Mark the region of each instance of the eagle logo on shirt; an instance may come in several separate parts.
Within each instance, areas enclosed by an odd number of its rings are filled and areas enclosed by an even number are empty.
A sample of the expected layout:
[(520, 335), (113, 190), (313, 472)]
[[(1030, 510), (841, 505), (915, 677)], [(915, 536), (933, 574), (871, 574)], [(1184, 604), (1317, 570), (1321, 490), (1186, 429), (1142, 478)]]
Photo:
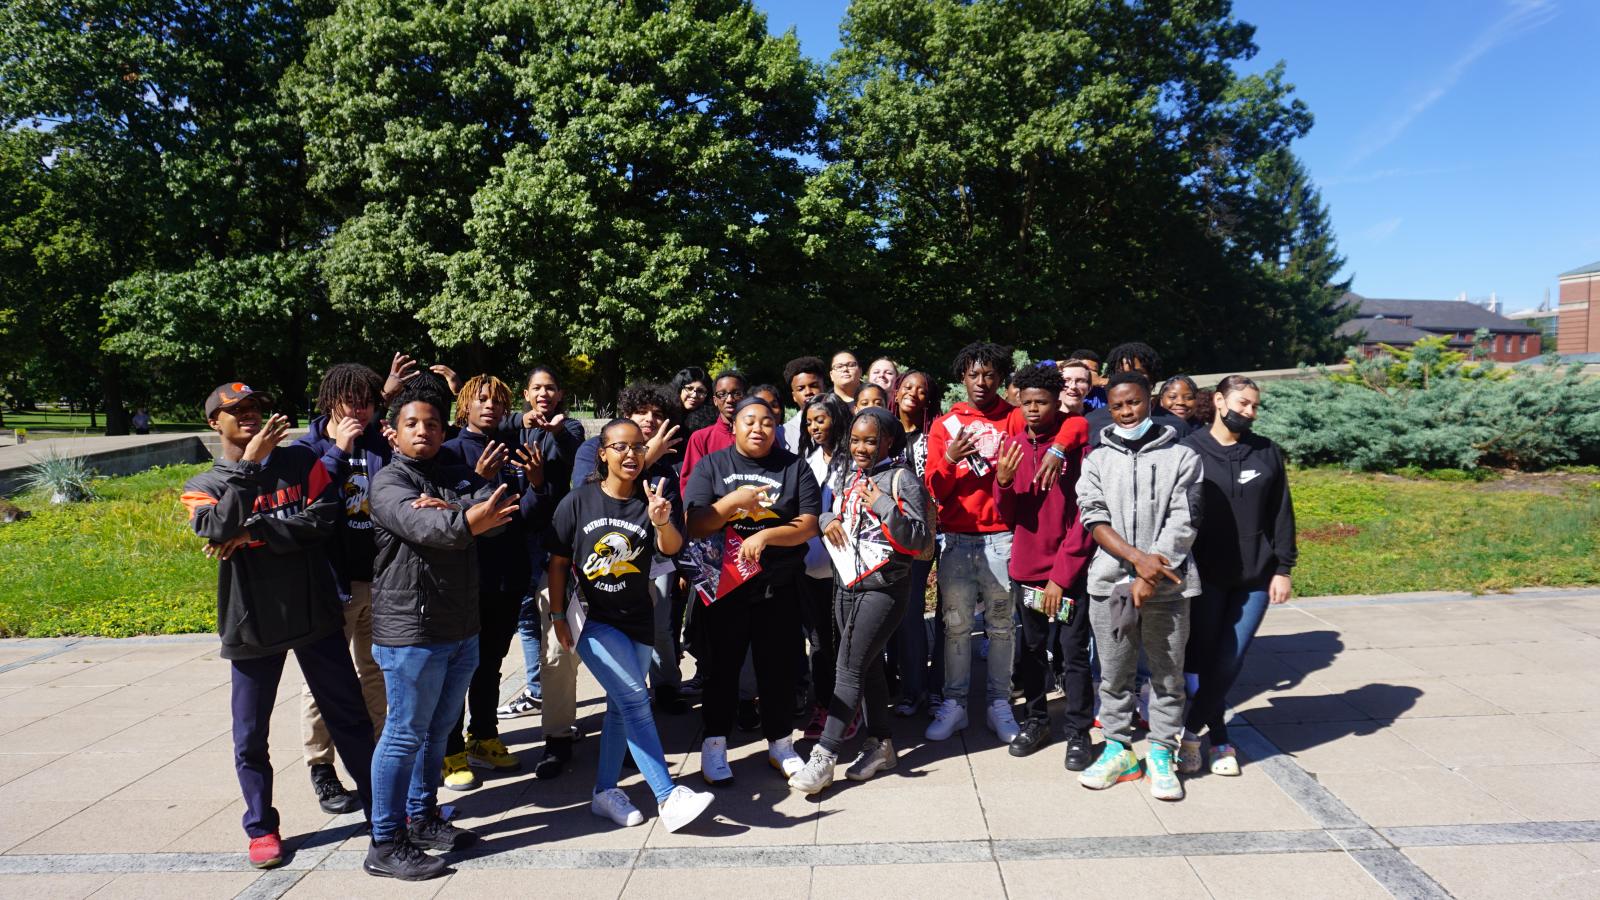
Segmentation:
[(760, 521), (779, 518), (778, 514), (774, 512), (769, 508), (764, 507), (754, 512), (741, 509), (728, 518), (729, 523), (742, 520), (755, 521)]
[(595, 543), (593, 551), (584, 562), (582, 569), (583, 575), (591, 581), (601, 577), (620, 577), (641, 572), (639, 568), (631, 563), (643, 553), (643, 547), (634, 548), (627, 536), (620, 532), (612, 531), (605, 534)]

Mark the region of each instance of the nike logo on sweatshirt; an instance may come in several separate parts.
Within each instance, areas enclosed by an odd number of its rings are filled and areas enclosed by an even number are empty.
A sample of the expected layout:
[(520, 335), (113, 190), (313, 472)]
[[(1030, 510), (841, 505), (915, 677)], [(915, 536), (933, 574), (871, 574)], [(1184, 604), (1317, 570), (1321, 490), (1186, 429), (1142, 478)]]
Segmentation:
[(1260, 473), (1256, 470), (1251, 469), (1241, 471), (1239, 478), (1239, 484), (1246, 484), (1255, 479)]

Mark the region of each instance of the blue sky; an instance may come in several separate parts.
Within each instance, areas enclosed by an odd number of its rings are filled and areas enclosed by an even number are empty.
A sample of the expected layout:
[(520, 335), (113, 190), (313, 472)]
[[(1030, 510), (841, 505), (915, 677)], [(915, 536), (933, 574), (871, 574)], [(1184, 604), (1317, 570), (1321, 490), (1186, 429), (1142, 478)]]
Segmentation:
[[(1474, 300), (1496, 292), (1506, 311), (1533, 307), (1555, 290), (1559, 273), (1600, 259), (1600, 1), (1576, 0), (1236, 0), (1235, 15), (1257, 26), (1258, 56), (1244, 66), (1251, 72), (1285, 60), (1288, 78), (1316, 117), (1315, 127), (1295, 147), (1324, 193), (1355, 290), (1372, 297), (1448, 299), (1465, 292)], [(806, 54), (823, 60), (835, 50), (846, 0), (757, 0), (775, 33), (795, 26)]]

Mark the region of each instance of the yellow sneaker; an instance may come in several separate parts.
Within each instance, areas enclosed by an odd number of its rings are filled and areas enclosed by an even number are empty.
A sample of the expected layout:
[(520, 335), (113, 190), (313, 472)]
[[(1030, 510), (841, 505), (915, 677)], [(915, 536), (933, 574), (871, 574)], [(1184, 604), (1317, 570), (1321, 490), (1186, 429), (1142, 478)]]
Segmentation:
[(466, 743), (466, 760), (469, 765), (477, 767), (505, 771), (521, 769), (520, 759), (510, 751), (499, 737), (479, 740), (469, 736)]
[(467, 791), (479, 787), (479, 780), (469, 767), (469, 755), (464, 752), (445, 757), (443, 768), (443, 786), (449, 790), (458, 791)]

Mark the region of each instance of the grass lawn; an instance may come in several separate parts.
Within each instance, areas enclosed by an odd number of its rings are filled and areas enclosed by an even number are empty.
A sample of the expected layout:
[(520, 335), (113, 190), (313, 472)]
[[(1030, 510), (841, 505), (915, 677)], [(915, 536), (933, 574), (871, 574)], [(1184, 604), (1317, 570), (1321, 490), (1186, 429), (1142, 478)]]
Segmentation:
[[(1301, 562), (1295, 573), (1297, 595), (1442, 590), (1492, 591), (1523, 586), (1600, 584), (1600, 474), (1517, 476), (1482, 483), (1415, 480), (1314, 468), (1291, 474), (1299, 527)], [(100, 635), (105, 636), (206, 631), (215, 628), (215, 564), (201, 555), (200, 542), (187, 528), (178, 496), (183, 481), (206, 466), (187, 464), (96, 482), (100, 500), (71, 507), (52, 507), (39, 495), (16, 498), (34, 517), (0, 527), (0, 636)]]
[[(102, 435), (105, 427), (105, 416), (98, 414), (94, 418), (94, 428), (90, 427), (90, 417), (87, 412), (75, 413), (47, 408), (36, 411), (23, 411), (5, 410), (3, 428), (10, 430), (21, 428), (29, 431), (31, 437), (40, 438), (74, 435)], [(180, 432), (204, 429), (206, 424), (200, 421), (184, 422), (172, 422), (162, 419), (155, 419), (152, 423), (152, 432)]]

